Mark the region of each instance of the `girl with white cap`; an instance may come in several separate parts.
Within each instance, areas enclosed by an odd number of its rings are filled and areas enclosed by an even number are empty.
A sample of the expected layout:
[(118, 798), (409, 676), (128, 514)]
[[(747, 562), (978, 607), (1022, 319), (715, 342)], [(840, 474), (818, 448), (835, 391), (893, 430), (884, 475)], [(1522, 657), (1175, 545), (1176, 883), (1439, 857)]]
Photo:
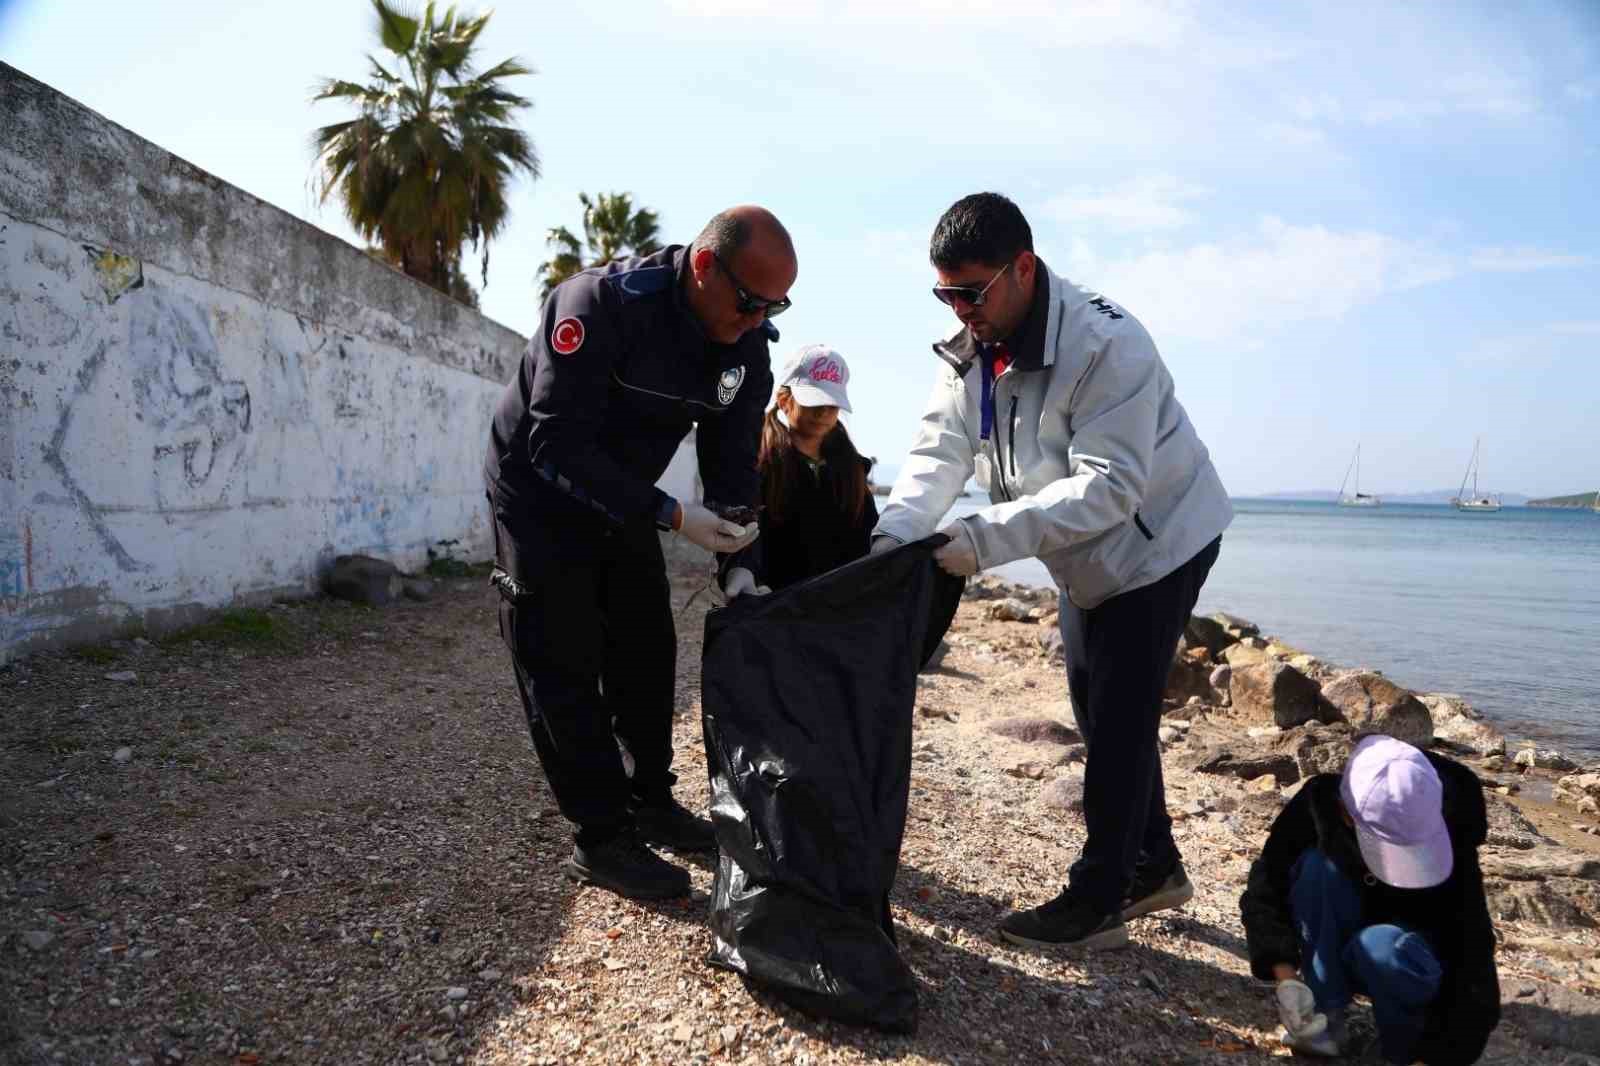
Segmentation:
[(826, 345), (807, 345), (795, 353), (778, 377), (776, 395), (766, 414), (757, 464), (762, 476), (761, 534), (757, 541), (769, 585), (776, 590), (834, 569), (868, 554), (870, 534), (879, 517), (867, 483), (868, 462), (858, 453), (839, 415), (851, 411), (847, 390), (850, 370), (840, 353)]

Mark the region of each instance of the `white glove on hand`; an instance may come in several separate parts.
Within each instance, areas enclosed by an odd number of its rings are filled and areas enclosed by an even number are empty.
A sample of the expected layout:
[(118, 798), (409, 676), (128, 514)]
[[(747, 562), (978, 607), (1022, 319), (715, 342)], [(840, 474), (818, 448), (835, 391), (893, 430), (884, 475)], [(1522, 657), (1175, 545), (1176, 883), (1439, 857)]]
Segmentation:
[(723, 519), (710, 509), (698, 504), (685, 502), (681, 504), (683, 515), (679, 533), (702, 548), (715, 553), (733, 553), (741, 550), (753, 542), (759, 534), (759, 522), (752, 522), (746, 527)]
[(871, 537), (869, 554), (874, 556), (893, 549), (900, 546), (901, 542), (894, 537), (884, 534)]
[(1314, 1037), (1324, 1032), (1327, 1027), (1326, 1015), (1315, 1011), (1314, 996), (1308, 986), (1298, 979), (1291, 978), (1278, 981), (1274, 993), (1281, 1021), (1290, 1040)]
[(748, 594), (763, 596), (770, 594), (770, 587), (756, 584), (752, 571), (743, 567), (735, 567), (728, 570), (723, 588), (725, 597), (730, 602), (741, 595)]
[(957, 521), (943, 528), (939, 532), (950, 537), (949, 543), (937, 549), (933, 556), (936, 563), (949, 574), (959, 577), (971, 576), (978, 571), (977, 550), (970, 532), (963, 522)]

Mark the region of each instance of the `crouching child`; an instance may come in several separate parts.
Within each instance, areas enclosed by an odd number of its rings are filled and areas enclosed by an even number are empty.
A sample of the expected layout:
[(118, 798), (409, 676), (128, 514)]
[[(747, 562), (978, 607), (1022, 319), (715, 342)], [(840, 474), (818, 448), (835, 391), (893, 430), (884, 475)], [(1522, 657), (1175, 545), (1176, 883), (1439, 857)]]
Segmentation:
[(1287, 1044), (1299, 1053), (1335, 1057), (1347, 1051), (1346, 1011), (1356, 993), (1371, 999), (1383, 1057), (1393, 1063), (1468, 1064), (1477, 1060), (1501, 1014), (1493, 935), (1477, 852), (1486, 839), (1487, 823), (1483, 787), (1470, 769), (1391, 737), (1373, 735), (1355, 745), (1343, 774), (1312, 776), (1276, 818), (1262, 852), (1252, 866), (1241, 904), (1252, 972), (1256, 978), (1272, 982)]

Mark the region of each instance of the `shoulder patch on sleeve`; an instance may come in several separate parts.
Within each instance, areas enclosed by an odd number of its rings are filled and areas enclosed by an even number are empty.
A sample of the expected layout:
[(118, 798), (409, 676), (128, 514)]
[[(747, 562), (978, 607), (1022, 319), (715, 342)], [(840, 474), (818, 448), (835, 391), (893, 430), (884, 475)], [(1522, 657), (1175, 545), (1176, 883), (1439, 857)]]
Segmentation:
[(555, 353), (561, 355), (571, 355), (580, 349), (585, 339), (585, 328), (580, 318), (568, 316), (558, 320), (550, 332), (550, 347)]
[(612, 288), (621, 302), (625, 303), (668, 290), (675, 277), (675, 269), (669, 265), (633, 269), (603, 276), (603, 282)]

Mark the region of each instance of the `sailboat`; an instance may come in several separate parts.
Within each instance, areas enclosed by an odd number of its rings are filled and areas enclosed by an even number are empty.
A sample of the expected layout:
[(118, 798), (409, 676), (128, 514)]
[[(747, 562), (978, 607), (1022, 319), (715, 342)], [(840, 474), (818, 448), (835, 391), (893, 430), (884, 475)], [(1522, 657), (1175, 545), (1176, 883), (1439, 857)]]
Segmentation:
[[(1480, 494), (1477, 482), (1477, 478), (1480, 461), (1480, 451), (1481, 439), (1475, 440), (1474, 450), (1457, 497), (1451, 500), (1453, 508), (1464, 512), (1493, 513), (1501, 510), (1500, 497), (1489, 494)], [(1470, 496), (1464, 494), (1468, 477), (1472, 479), (1472, 492)]]
[[(1360, 447), (1358, 443), (1352, 462), (1348, 467), (1339, 492), (1338, 505), (1349, 507), (1378, 507), (1381, 502), (1378, 496), (1359, 492)], [(1355, 475), (1354, 493), (1346, 496), (1345, 486), (1350, 480), (1352, 469)]]

